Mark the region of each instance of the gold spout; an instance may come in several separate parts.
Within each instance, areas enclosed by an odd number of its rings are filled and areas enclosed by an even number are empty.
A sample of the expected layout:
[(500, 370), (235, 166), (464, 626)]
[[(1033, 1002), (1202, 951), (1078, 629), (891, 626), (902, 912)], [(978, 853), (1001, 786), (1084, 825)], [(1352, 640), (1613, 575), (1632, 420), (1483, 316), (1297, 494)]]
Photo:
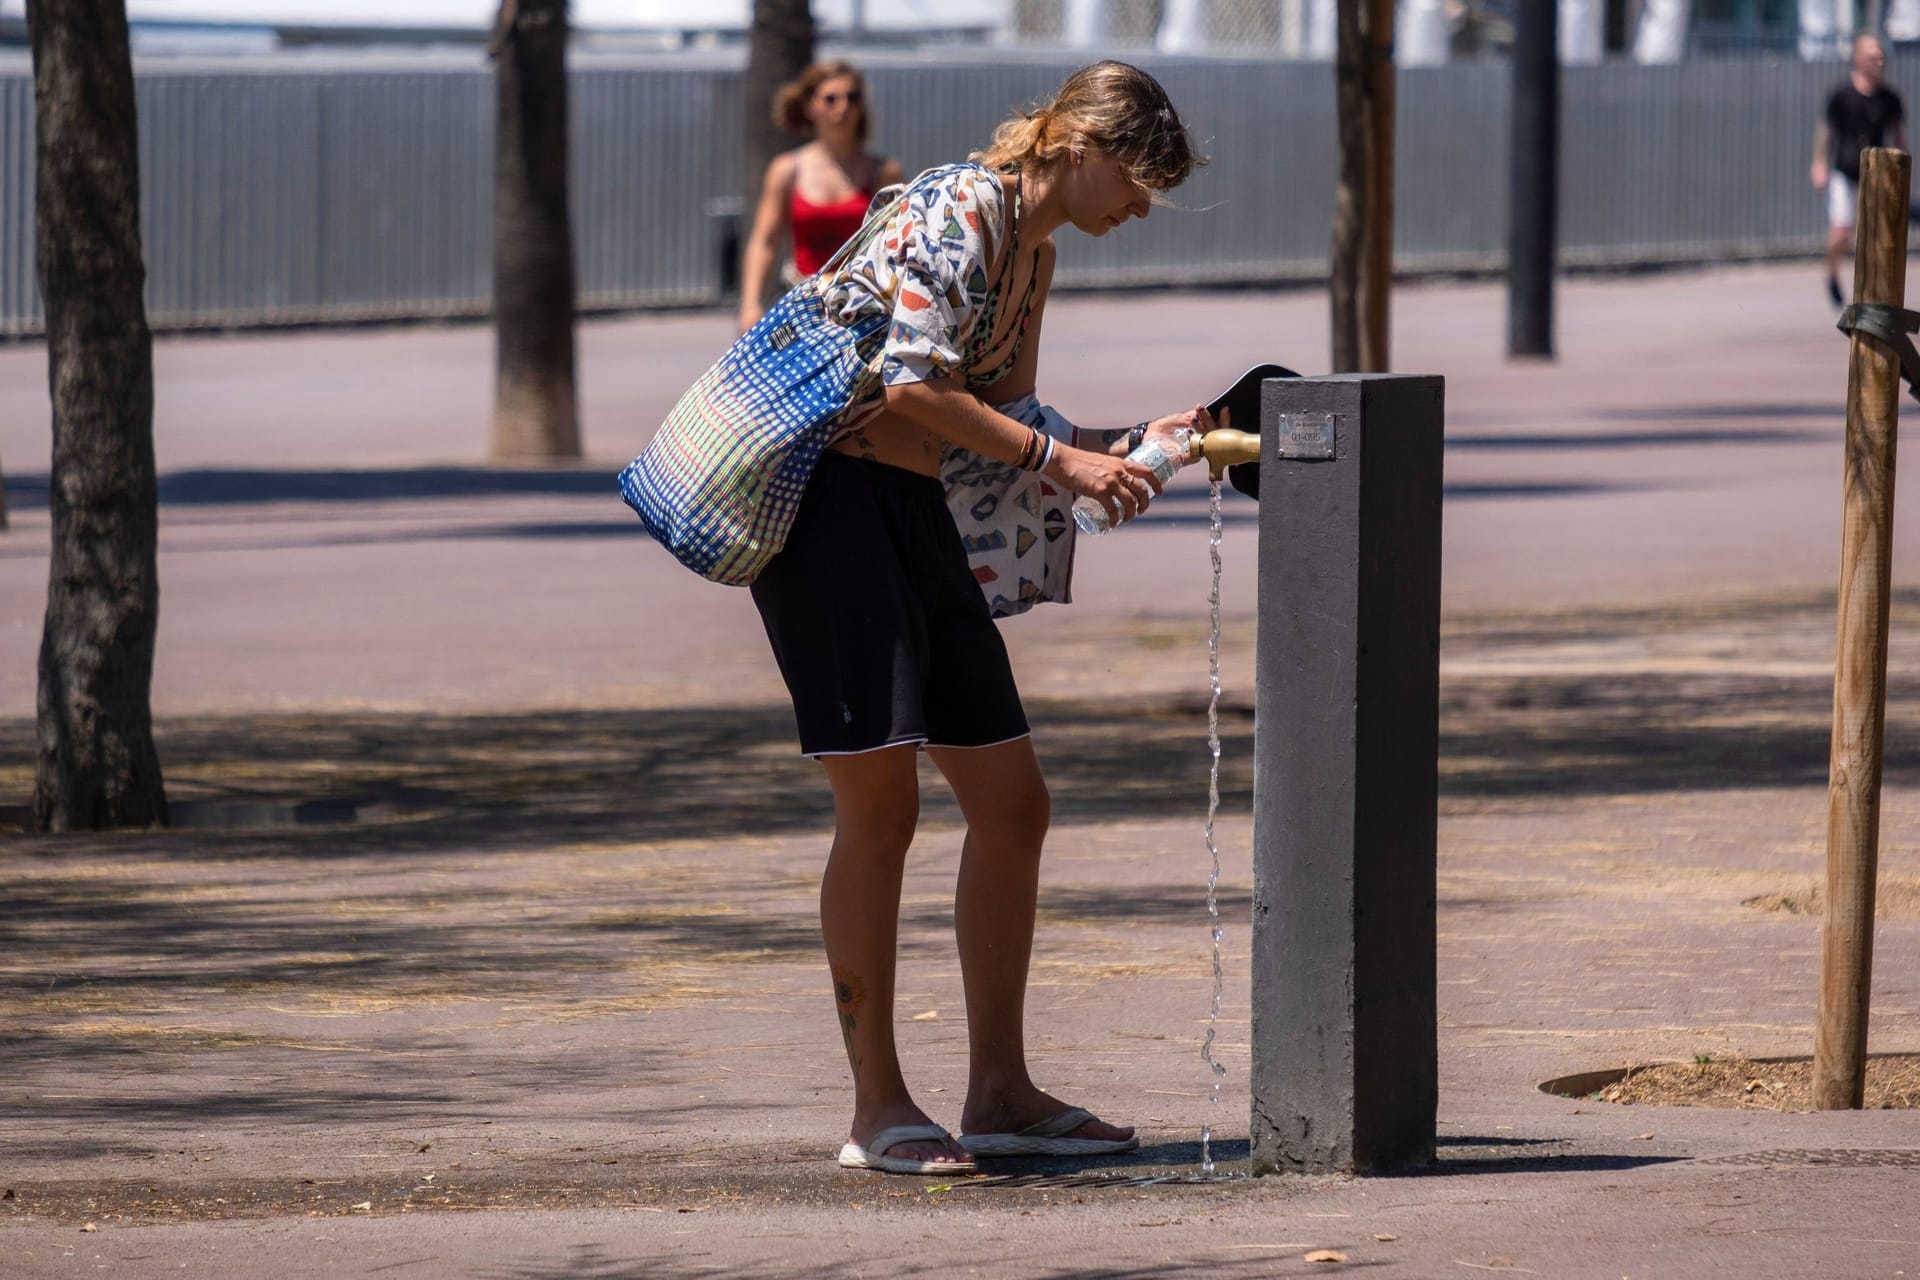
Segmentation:
[(1197, 455), (1206, 458), (1212, 478), (1219, 480), (1228, 466), (1260, 461), (1260, 436), (1231, 428), (1218, 428), (1199, 438)]

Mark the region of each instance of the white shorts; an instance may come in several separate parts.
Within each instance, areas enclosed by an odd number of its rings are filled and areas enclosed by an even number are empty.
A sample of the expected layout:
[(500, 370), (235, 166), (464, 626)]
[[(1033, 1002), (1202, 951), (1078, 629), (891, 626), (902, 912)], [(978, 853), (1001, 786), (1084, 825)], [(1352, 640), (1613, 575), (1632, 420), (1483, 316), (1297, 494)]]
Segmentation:
[(1856, 195), (1854, 182), (1836, 170), (1830, 172), (1827, 189), (1829, 223), (1831, 227), (1851, 229), (1856, 225)]

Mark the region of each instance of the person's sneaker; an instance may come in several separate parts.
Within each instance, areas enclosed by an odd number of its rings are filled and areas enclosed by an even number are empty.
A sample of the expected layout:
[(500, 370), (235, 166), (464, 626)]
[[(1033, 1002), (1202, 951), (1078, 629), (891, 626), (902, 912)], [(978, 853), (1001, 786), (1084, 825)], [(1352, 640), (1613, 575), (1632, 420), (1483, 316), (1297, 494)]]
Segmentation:
[(1827, 290), (1831, 303), (1836, 307), (1844, 307), (1844, 298), (1838, 278), (1830, 276), (1827, 280)]

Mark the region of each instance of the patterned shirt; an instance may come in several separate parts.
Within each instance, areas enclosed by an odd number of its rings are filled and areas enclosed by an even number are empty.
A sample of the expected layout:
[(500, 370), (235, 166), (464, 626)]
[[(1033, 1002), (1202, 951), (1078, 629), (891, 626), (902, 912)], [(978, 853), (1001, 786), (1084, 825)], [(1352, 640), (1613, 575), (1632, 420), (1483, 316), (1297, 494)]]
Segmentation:
[(871, 210), (878, 212), (905, 192), (905, 203), (837, 271), (823, 293), (827, 314), (845, 324), (880, 313), (891, 317), (880, 362), (882, 387), (959, 376), (972, 388), (994, 379), (976, 379), (974, 366), (989, 339), (994, 305), (988, 271), (1006, 225), (1006, 196), (998, 177), (981, 165), (964, 163), (927, 170), (908, 184), (884, 189), (875, 196)]
[[(839, 435), (879, 407), (885, 386), (956, 376), (971, 390), (982, 391), (1001, 381), (1014, 364), (1027, 326), (1037, 282), (1037, 263), (1010, 326), (1012, 344), (990, 361), (985, 359), (1002, 301), (991, 287), (988, 269), (1008, 227), (1006, 188), (992, 172), (974, 163), (930, 169), (905, 186), (880, 191), (870, 209), (876, 214), (905, 193), (905, 202), (837, 271), (822, 293), (826, 313), (844, 324), (882, 315), (889, 320), (874, 394), (848, 408)], [(941, 480), (973, 572), (995, 617), (1016, 616), (1042, 601), (1069, 601), (1075, 531), (1068, 511), (1073, 497), (1040, 475), (948, 445), (942, 456)], [(1077, 437), (1072, 425), (1030, 395), (995, 408), (1018, 421), (1072, 445)], [(1020, 251), (1018, 196), (1011, 208), (1013, 248)]]

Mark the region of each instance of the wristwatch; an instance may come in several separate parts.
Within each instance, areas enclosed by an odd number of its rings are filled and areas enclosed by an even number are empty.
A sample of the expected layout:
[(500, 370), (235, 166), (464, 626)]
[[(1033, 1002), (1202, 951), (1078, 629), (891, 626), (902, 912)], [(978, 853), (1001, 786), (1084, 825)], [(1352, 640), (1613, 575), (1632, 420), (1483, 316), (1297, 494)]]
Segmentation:
[(1141, 446), (1148, 429), (1148, 423), (1143, 421), (1135, 425), (1128, 431), (1126, 439), (1126, 452), (1130, 454)]

